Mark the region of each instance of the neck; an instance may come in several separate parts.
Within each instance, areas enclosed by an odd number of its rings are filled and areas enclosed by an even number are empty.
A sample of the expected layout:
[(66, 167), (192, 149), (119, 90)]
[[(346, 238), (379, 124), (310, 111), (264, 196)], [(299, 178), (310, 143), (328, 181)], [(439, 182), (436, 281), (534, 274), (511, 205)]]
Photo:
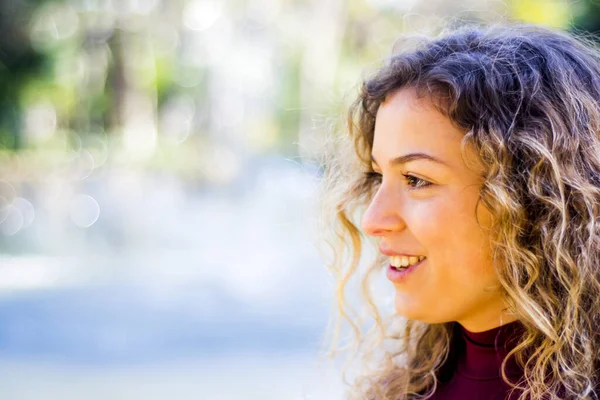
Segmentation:
[(473, 318), (461, 320), (456, 321), (463, 327), (470, 332), (481, 332), (496, 328), (503, 325), (516, 321), (518, 319), (516, 316), (503, 313), (499, 314), (495, 314), (491, 316), (483, 318)]

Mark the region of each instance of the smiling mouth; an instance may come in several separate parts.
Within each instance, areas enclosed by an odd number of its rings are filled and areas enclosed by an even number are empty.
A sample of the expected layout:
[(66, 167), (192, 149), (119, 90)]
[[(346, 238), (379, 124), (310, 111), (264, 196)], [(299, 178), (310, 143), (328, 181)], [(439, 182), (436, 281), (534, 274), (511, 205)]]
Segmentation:
[(424, 256), (390, 256), (390, 265), (398, 270), (404, 270), (416, 265), (420, 264), (420, 263), (427, 258)]

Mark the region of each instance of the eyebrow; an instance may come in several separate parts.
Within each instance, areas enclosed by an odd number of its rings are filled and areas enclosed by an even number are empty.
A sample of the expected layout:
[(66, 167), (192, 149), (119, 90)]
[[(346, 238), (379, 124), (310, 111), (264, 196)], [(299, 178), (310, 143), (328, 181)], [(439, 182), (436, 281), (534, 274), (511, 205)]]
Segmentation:
[[(423, 153), (411, 153), (394, 158), (389, 161), (389, 165), (392, 166), (405, 164), (409, 162), (419, 160), (421, 159), (430, 161), (447, 166), (449, 165), (447, 163), (433, 156)], [(373, 155), (371, 153), (371, 160), (374, 164), (379, 165), (376, 161)]]

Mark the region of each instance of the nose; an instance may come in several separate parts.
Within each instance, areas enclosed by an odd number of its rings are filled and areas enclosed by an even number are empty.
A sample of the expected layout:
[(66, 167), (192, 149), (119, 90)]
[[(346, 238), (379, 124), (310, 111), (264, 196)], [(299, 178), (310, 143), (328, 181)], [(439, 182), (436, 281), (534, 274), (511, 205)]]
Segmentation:
[(362, 218), (361, 224), (364, 231), (367, 235), (374, 236), (381, 236), (404, 229), (405, 223), (400, 214), (400, 199), (385, 192), (382, 185), (370, 203)]

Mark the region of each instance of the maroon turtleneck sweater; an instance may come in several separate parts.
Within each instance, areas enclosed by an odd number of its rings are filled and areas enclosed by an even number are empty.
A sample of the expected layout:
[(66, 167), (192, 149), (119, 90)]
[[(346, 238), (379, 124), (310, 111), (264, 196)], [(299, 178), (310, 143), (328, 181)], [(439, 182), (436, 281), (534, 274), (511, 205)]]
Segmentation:
[[(444, 375), (440, 377), (441, 382), (432, 399), (439, 400), (501, 400), (518, 398), (517, 391), (510, 397), (506, 397), (511, 387), (503, 381), (500, 371), (502, 361), (515, 345), (519, 335), (523, 333), (523, 326), (518, 320), (483, 332), (469, 332), (457, 323), (453, 346)], [(512, 357), (507, 364), (506, 372), (513, 382), (521, 378), (523, 373)]]

